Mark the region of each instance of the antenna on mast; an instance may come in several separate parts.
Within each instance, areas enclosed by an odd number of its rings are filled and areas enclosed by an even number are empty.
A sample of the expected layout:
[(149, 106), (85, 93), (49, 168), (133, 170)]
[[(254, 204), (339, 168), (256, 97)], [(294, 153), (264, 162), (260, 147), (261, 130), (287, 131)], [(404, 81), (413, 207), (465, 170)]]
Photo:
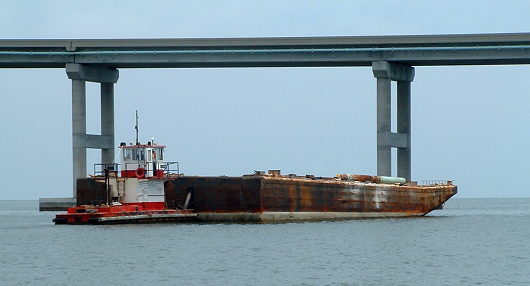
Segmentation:
[(136, 123), (135, 127), (136, 133), (136, 145), (140, 145), (140, 144), (138, 140), (138, 110), (136, 110)]

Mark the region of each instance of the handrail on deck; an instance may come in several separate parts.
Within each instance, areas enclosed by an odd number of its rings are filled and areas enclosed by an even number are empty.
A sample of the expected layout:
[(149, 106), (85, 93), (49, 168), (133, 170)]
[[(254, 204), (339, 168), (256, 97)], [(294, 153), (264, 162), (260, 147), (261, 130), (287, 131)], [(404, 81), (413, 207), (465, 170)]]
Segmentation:
[[(168, 178), (179, 177), (180, 175), (179, 162), (164, 162), (159, 164), (160, 170), (162, 170), (164, 174), (164, 177)], [(115, 163), (110, 164), (94, 164), (94, 176), (105, 176), (105, 170), (113, 171), (119, 174), (120, 164)], [(138, 163), (125, 163), (123, 171), (133, 171), (138, 169)], [(145, 172), (155, 171), (152, 164), (146, 164)]]
[(452, 185), (452, 180), (422, 180), (422, 185), (430, 186), (431, 185)]

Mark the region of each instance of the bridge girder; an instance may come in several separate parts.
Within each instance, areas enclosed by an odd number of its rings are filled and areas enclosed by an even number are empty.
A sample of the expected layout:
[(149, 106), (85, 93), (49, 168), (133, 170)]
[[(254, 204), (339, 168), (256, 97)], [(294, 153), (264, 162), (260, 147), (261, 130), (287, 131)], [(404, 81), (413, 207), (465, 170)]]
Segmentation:
[(344, 66), (371, 66), (374, 61), (398, 62), (410, 66), (481, 65), (530, 64), (530, 33), (511, 34), (426, 35), (412, 36), (333, 37), (285, 38), (175, 39), (134, 39), (104, 40), (99, 39), (63, 40), (0, 40), (0, 68), (64, 68), (67, 63), (73, 63), (103, 66), (109, 68), (190, 68), (241, 67), (321, 67)]

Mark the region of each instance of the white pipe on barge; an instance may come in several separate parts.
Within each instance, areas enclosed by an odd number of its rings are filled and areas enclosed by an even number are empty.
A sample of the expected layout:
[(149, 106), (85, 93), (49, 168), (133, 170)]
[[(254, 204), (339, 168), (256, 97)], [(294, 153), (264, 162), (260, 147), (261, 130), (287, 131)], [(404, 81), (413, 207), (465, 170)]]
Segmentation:
[(364, 182), (368, 181), (373, 183), (386, 184), (405, 184), (407, 179), (399, 177), (377, 176), (366, 175), (346, 174), (340, 174), (336, 177), (342, 180), (349, 181), (355, 181)]

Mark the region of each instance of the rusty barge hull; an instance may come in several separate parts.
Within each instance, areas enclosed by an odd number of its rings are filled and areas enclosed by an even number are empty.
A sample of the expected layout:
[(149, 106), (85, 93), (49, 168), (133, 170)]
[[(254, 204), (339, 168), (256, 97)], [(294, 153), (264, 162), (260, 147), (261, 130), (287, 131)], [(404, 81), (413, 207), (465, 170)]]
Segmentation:
[(364, 218), (402, 217), (423, 216), (440, 206), (457, 192), (457, 187), (449, 183), (439, 185), (419, 186), (411, 184), (379, 184), (368, 182), (349, 181), (325, 178), (288, 176), (249, 175), (240, 177), (224, 177), (182, 176), (165, 182), (165, 198), (167, 208), (177, 208), (184, 203), (186, 196), (191, 193), (190, 207), (197, 213), (197, 220), (208, 222), (258, 222), (316, 220), (334, 220)]

